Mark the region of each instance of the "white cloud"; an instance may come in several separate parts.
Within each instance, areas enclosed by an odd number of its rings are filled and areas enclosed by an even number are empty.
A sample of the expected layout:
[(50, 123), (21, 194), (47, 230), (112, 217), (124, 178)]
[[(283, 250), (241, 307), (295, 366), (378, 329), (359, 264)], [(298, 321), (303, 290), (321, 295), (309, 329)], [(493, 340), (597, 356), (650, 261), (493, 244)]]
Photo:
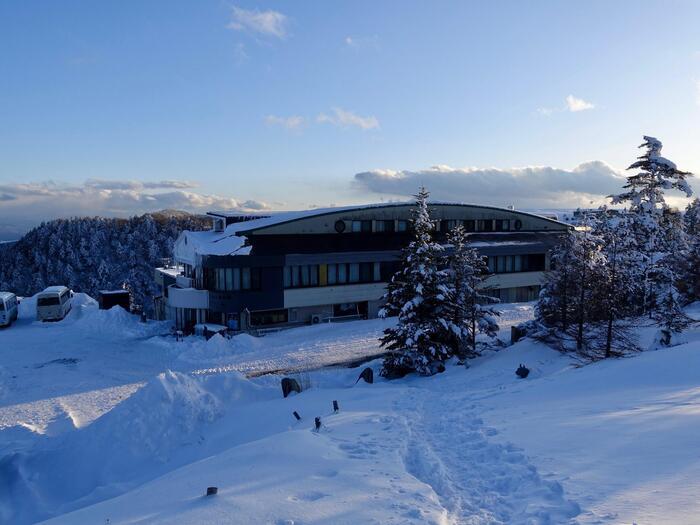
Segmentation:
[(178, 181), (168, 180), (152, 182), (144, 182), (129, 180), (112, 180), (91, 178), (84, 183), (86, 187), (99, 190), (131, 190), (154, 189), (191, 189), (197, 187), (197, 183), (186, 181)]
[(317, 122), (322, 123), (329, 123), (333, 125), (342, 127), (355, 126), (365, 130), (379, 128), (379, 122), (377, 118), (373, 116), (369, 116), (363, 117), (341, 108), (336, 107), (332, 109), (332, 114), (328, 114), (322, 113), (317, 116)]
[(595, 108), (594, 104), (584, 100), (571, 95), (566, 96), (566, 103), (568, 111), (574, 112), (578, 112), (588, 110)]
[(247, 10), (233, 5), (231, 22), (226, 26), (232, 30), (245, 31), (266, 36), (270, 36), (282, 39), (286, 37), (287, 31), (288, 18), (284, 14), (271, 10), (264, 11), (254, 10)]
[(240, 201), (234, 198), (184, 191), (195, 186), (192, 182), (172, 181), (148, 182), (90, 179), (82, 185), (63, 185), (51, 181), (36, 183), (14, 184), (0, 184), (0, 198), (3, 202), (0, 211), (0, 238), (15, 238), (28, 228), (42, 221), (60, 217), (83, 216), (129, 216), (166, 209), (175, 209), (201, 213), (214, 209), (226, 209), (248, 211), (270, 209), (266, 203), (252, 200)]
[(555, 113), (564, 112), (577, 112), (594, 109), (595, 105), (592, 103), (569, 94), (565, 99), (564, 105), (557, 107), (543, 107), (537, 108), (536, 112), (540, 115), (548, 117)]
[(374, 170), (356, 174), (354, 178), (354, 185), (361, 190), (393, 197), (411, 197), (420, 185), (425, 185), (434, 199), (506, 206), (512, 204), (519, 208), (547, 207), (552, 208), (568, 208), (603, 204), (607, 195), (620, 192), (625, 181), (625, 175), (602, 161), (590, 161), (569, 170), (544, 166), (505, 169), (491, 168), (454, 168), (442, 165), (416, 171)]
[(280, 126), (285, 128), (289, 130), (297, 130), (302, 127), (305, 121), (303, 117), (299, 116), (295, 116), (283, 117), (272, 115), (267, 115), (264, 119), (267, 124), (273, 126)]
[(700, 80), (696, 80), (695, 82), (696, 100), (697, 105), (700, 106)]

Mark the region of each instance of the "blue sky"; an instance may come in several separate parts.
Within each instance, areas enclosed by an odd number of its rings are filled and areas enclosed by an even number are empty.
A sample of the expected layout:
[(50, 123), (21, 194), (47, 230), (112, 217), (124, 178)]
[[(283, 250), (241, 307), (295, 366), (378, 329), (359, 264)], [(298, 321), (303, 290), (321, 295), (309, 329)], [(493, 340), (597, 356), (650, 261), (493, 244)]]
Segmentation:
[(685, 170), (700, 171), (700, 1), (535, 2), (300, 2), (152, 1), (148, 2), (32, 1), (0, 2), (0, 221), (25, 225), (36, 218), (86, 213), (127, 214), (168, 206), (200, 210), (208, 207), (293, 208), (402, 198), (421, 181), (439, 198), (524, 207), (568, 207), (600, 198), (618, 185), (620, 172), (633, 160), (644, 133), (664, 140), (664, 154)]

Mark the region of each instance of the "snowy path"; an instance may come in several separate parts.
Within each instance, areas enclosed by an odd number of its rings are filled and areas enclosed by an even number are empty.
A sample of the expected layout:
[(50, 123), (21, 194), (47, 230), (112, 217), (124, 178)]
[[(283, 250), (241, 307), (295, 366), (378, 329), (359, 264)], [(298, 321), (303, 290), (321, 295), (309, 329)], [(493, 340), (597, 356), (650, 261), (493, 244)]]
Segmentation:
[(478, 414), (478, 409), (464, 393), (433, 392), (422, 388), (410, 390), (410, 394), (396, 405), (396, 410), (410, 418), (404, 460), (408, 472), (431, 487), (447, 510), (451, 523), (472, 525), (493, 524), (567, 523), (581, 512), (577, 505), (564, 499), (562, 486), (557, 482), (544, 480), (528, 461), (523, 453), (512, 445), (495, 443), (492, 438), (497, 431), (486, 427)]

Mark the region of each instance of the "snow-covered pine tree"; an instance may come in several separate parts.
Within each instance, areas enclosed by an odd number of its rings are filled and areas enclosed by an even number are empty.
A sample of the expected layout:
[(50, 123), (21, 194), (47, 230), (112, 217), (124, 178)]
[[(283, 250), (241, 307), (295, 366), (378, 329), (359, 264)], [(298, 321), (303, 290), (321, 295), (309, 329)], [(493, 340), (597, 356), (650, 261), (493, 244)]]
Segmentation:
[(476, 341), (477, 334), (482, 333), (491, 338), (496, 337), (499, 328), (496, 319), (500, 314), (493, 306), (498, 300), (484, 293), (484, 281), (488, 276), (488, 267), (483, 257), (474, 249), (469, 247), (467, 236), (463, 227), (459, 225), (448, 233), (447, 242), (451, 249), (451, 253), (447, 258), (446, 301), (445, 306), (446, 310), (444, 318), (448, 324), (448, 336), (451, 340), (455, 354), (463, 361), (478, 355)]
[(680, 290), (686, 303), (690, 303), (695, 301), (700, 300), (700, 199), (696, 198), (686, 207), (684, 218), (684, 222), (686, 234), (687, 250), (678, 258), (679, 264)]
[(692, 236), (700, 235), (700, 198), (696, 197), (693, 201), (689, 203), (685, 210), (684, 219), (685, 230), (687, 235)]
[(445, 271), (440, 269), (443, 247), (434, 241), (432, 236), (434, 225), (430, 218), (428, 203), (429, 194), (422, 186), (417, 196), (413, 219), (413, 241), (402, 251), (401, 267), (392, 278), (385, 297), (387, 305), (380, 312), (380, 316), (385, 317), (394, 313), (398, 314), (397, 326), (385, 330), (380, 342), (389, 351), (380, 374), (389, 378), (399, 377), (413, 371), (423, 375), (431, 375), (443, 368), (442, 363), (453, 356), (452, 348), (445, 340), (446, 321), (444, 317), (445, 295)]
[(605, 257), (601, 254), (602, 242), (601, 237), (593, 232), (590, 222), (580, 231), (570, 231), (553, 253), (554, 267), (547, 276), (536, 307), (536, 320), (549, 330), (539, 335), (544, 339), (557, 342), (561, 349), (567, 351), (574, 351), (586, 357), (596, 358), (596, 331), (587, 330), (590, 324), (598, 320), (601, 310), (599, 284)]
[(640, 295), (640, 288), (636, 278), (638, 274), (636, 266), (636, 245), (634, 236), (629, 233), (631, 220), (628, 216), (611, 216), (604, 207), (602, 213), (595, 225), (595, 234), (601, 238), (601, 250), (604, 257), (599, 274), (602, 279), (598, 284), (600, 312), (596, 315), (604, 326), (600, 337), (603, 346), (602, 357), (609, 358), (617, 354), (635, 347), (631, 340), (629, 326), (625, 319), (635, 311), (633, 306)]
[(574, 297), (575, 293), (574, 281), (576, 276), (573, 261), (576, 244), (578, 240), (577, 233), (570, 230), (550, 254), (551, 269), (546, 275), (535, 309), (536, 319), (546, 327), (556, 330), (560, 330), (564, 333), (568, 331), (573, 318)]
[(660, 331), (657, 339), (662, 346), (670, 346), (674, 344), (674, 338), (694, 322), (683, 310), (676, 285), (678, 278), (671, 265), (665, 264), (661, 264), (657, 266), (655, 278), (657, 285), (658, 301), (657, 306), (654, 312), (654, 318), (658, 323), (660, 327)]
[(627, 191), (618, 195), (611, 196), (613, 204), (627, 204), (633, 221), (631, 231), (636, 240), (638, 253), (636, 258), (641, 272), (640, 281), (644, 283), (644, 298), (641, 309), (650, 313), (654, 309), (657, 292), (653, 276), (660, 276), (664, 274), (657, 266), (664, 253), (669, 251), (677, 240), (676, 220), (671, 220), (671, 211), (665, 201), (664, 191), (671, 189), (680, 191), (690, 198), (693, 193), (686, 179), (692, 174), (678, 170), (675, 164), (661, 155), (662, 143), (654, 137), (644, 136), (644, 143), (639, 147), (647, 149), (645, 153), (629, 166), (628, 170), (639, 170), (633, 175), (629, 176), (624, 187)]

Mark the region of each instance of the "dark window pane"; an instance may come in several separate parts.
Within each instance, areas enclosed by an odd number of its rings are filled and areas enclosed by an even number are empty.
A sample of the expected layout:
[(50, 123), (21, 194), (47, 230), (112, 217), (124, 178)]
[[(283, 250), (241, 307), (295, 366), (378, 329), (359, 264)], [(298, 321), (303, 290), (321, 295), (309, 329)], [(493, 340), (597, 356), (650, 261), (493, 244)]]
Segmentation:
[(357, 283), (360, 279), (360, 275), (359, 268), (360, 267), (359, 263), (353, 263), (349, 264), (349, 282), (353, 283)]
[(465, 220), (464, 219), (463, 224), (465, 231), (470, 232), (476, 231), (475, 230), (475, 221), (473, 220)]
[(337, 283), (337, 264), (328, 264), (327, 267), (327, 281), (329, 285), (333, 285)]
[(372, 221), (370, 220), (365, 220), (361, 221), (361, 232), (366, 233), (371, 233), (372, 231)]
[(373, 271), (373, 263), (360, 263), (360, 282), (368, 283), (372, 281)]
[(319, 282), (319, 266), (317, 265), (310, 265), (309, 270), (310, 276), (310, 286), (318, 286)]
[(246, 267), (241, 269), (241, 288), (244, 290), (250, 290), (251, 288), (251, 275), (250, 268)]
[(278, 310), (255, 312), (251, 312), (250, 317), (250, 322), (252, 326), (261, 326), (284, 323), (288, 322), (288, 311), (284, 309), (282, 310)]
[(345, 284), (347, 281), (347, 264), (342, 264), (342, 263), (337, 265), (338, 272), (337, 281), (340, 284)]
[(261, 269), (259, 268), (252, 268), (251, 271), (251, 289), (255, 290), (259, 290), (261, 287)]

